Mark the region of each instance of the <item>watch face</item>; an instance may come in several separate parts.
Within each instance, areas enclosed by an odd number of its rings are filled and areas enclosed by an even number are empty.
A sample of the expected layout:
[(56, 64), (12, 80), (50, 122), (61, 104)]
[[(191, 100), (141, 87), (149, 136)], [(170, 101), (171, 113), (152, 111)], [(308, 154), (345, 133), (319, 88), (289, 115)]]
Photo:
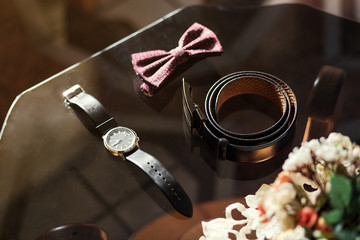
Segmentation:
[(114, 154), (117, 155), (121, 154), (126, 153), (132, 150), (137, 146), (138, 138), (135, 132), (132, 130), (128, 128), (122, 127), (116, 127), (107, 132), (105, 136), (104, 137), (104, 144), (107, 149)]

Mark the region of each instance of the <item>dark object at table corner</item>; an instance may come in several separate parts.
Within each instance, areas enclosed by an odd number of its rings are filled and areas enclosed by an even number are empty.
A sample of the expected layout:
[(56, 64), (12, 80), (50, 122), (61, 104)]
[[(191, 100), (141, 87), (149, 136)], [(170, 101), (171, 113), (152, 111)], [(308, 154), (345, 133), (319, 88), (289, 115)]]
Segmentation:
[(303, 142), (322, 137), (327, 137), (334, 129), (339, 112), (339, 110), (342, 104), (341, 99), (339, 102), (339, 97), (345, 77), (345, 72), (343, 69), (328, 65), (324, 65), (320, 70), (314, 82), (307, 104), (308, 117), (304, 135)]
[(41, 234), (36, 240), (109, 240), (108, 235), (103, 229), (93, 224), (83, 223), (75, 223), (71, 224), (65, 225), (55, 227)]

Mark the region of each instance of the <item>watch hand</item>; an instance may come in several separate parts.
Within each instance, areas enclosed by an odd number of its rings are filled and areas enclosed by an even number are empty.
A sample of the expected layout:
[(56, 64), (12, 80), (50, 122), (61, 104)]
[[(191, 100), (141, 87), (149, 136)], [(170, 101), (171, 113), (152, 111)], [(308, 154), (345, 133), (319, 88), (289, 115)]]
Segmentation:
[(121, 143), (122, 142), (121, 138), (120, 140), (118, 140), (114, 143), (111, 145), (115, 146)]

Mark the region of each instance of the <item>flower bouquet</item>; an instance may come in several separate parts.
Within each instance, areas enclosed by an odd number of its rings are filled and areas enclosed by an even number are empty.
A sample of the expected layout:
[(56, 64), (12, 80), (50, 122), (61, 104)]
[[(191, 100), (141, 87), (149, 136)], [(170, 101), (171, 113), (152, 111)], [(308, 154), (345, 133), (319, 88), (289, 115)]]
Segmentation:
[[(283, 170), (271, 185), (262, 185), (255, 195), (249, 195), (245, 197), (246, 205), (239, 203), (233, 203), (226, 208), (225, 218), (219, 218), (206, 222), (202, 222), (203, 235), (199, 240), (228, 239), (253, 239), (294, 240), (321, 239), (360, 240), (360, 177), (359, 173), (360, 159), (360, 147), (354, 143), (346, 136), (336, 133), (331, 133), (328, 138), (323, 138), (303, 143), (301, 147), (293, 150), (283, 165)], [(234, 216), (234, 211), (241, 213), (242, 217), (238, 219)]]

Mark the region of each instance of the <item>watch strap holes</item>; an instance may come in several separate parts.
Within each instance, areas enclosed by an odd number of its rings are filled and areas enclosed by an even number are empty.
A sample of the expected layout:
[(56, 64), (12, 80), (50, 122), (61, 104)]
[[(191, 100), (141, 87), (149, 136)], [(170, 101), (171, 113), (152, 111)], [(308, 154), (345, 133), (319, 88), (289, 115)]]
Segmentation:
[(149, 162), (147, 162), (147, 163), (154, 171), (158, 173), (158, 176), (162, 178), (162, 179), (170, 189), (173, 194), (177, 199), (177, 200), (181, 201), (182, 199), (177, 192), (173, 186), (172, 188), (172, 185), (163, 175), (158, 169), (156, 169), (154, 165), (153, 165)]

